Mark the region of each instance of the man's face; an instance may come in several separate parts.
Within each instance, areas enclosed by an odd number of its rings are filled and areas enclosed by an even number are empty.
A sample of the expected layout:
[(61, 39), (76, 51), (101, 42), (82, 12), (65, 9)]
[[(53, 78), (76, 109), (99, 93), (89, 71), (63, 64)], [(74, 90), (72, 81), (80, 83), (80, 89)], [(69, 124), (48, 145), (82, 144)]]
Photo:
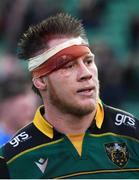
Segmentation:
[[(95, 110), (99, 92), (98, 72), (94, 61), (94, 57), (91, 53), (89, 54), (85, 54), (75, 60), (69, 62), (61, 68), (57, 70), (46, 76), (47, 90), (47, 97), (46, 101), (54, 106), (59, 110), (65, 113), (68, 113), (80, 116), (89, 114)], [(50, 48), (51, 47), (57, 44), (62, 42), (61, 38), (56, 40), (49, 43)]]

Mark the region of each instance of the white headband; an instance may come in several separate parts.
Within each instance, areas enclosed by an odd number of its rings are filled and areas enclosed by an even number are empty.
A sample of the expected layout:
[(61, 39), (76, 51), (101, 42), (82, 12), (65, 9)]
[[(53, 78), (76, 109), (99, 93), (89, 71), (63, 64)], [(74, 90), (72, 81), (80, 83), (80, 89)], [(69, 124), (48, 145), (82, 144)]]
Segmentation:
[(32, 71), (33, 70), (42, 64), (46, 61), (51, 57), (53, 56), (60, 51), (71, 46), (76, 45), (81, 45), (83, 44), (88, 45), (88, 42), (83, 39), (80, 37), (76, 38), (73, 38), (52, 48), (51, 48), (43, 53), (39, 55), (32, 58), (27, 59), (29, 60), (28, 67), (29, 71)]

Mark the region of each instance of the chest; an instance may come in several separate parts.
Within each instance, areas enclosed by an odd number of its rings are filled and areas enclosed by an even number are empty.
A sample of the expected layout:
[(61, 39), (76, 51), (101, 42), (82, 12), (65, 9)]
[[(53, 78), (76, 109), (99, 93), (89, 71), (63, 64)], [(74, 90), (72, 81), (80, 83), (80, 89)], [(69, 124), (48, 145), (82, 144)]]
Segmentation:
[(112, 174), (118, 178), (127, 177), (128, 178), (131, 173), (131, 178), (138, 176), (137, 177), (139, 178), (139, 165), (139, 154), (136, 150), (139, 148), (138, 143), (135, 142), (120, 136), (115, 136), (112, 134), (98, 135), (86, 134), (82, 142), (77, 142), (78, 143), (77, 147), (81, 146), (82, 151), (80, 156), (76, 147), (75, 146), (76, 142), (73, 144), (66, 136), (57, 143), (55, 143), (48, 145), (43, 145), (27, 151), (27, 152), (21, 155), (12, 162), (9, 166), (13, 174), (11, 174), (12, 178), (45, 178), (110, 178)]

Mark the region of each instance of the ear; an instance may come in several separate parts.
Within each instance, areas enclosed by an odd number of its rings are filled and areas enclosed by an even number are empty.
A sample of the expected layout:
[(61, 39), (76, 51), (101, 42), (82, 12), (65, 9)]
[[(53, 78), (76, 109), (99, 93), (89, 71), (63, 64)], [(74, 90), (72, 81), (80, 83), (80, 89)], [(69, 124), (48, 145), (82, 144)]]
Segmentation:
[(33, 78), (32, 80), (35, 87), (40, 90), (46, 90), (46, 83), (43, 78)]

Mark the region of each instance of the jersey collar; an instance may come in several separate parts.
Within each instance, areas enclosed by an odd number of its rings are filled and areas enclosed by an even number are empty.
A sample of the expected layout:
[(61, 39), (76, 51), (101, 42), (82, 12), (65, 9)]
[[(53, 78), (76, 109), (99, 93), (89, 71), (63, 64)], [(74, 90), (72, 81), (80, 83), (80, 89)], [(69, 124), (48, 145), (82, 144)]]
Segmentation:
[[(53, 131), (53, 127), (50, 123), (49, 124), (47, 120), (45, 120), (42, 114), (44, 114), (44, 106), (40, 106), (37, 110), (33, 121), (34, 124), (37, 128), (38, 129), (44, 134), (47, 136), (52, 139), (54, 135)], [(97, 111), (95, 117), (96, 123), (96, 125), (100, 130), (104, 119), (104, 111), (103, 106), (100, 100), (99, 101), (97, 105)]]

